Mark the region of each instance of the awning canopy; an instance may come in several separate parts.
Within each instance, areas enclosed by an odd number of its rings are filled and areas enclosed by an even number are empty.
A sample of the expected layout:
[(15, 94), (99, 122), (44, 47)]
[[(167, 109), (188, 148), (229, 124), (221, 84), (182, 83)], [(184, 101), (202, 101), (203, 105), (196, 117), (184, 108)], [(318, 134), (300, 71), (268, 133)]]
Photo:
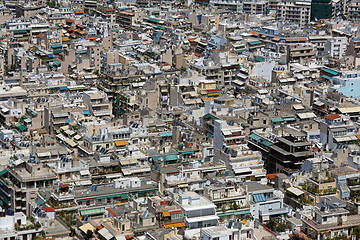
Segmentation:
[(286, 190), (292, 193), (297, 196), (299, 196), (305, 193), (301, 190), (292, 186), (292, 187), (287, 188)]
[(129, 145), (129, 142), (126, 140), (118, 140), (120, 141), (115, 141), (115, 145), (118, 147), (125, 146)]
[(51, 48), (61, 48), (62, 46), (62, 44), (55, 44), (51, 45)]
[(163, 211), (165, 212), (162, 212), (163, 217), (171, 217), (171, 214), (167, 211)]
[(94, 208), (92, 209), (80, 210), (80, 212), (81, 216), (90, 216), (99, 215), (105, 213), (105, 209), (102, 207), (98, 208)]
[(85, 175), (90, 175), (90, 174), (89, 170), (83, 170), (79, 171), (80, 175), (84, 176)]
[(6, 169), (2, 169), (4, 170), (0, 171), (0, 176), (1, 176), (7, 173), (9, 171)]
[(177, 223), (167, 224), (163, 226), (166, 228), (176, 228), (185, 227), (186, 226), (184, 222), (179, 222), (181, 223)]

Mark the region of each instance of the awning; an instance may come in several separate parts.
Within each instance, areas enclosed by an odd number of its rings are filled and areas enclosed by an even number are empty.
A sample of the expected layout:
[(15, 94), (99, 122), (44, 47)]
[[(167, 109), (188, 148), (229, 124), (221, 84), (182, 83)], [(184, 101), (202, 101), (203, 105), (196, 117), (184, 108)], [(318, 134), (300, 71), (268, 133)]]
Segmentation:
[(171, 217), (171, 214), (167, 211), (163, 211), (165, 212), (162, 212), (163, 217)]
[(165, 156), (165, 161), (173, 161), (178, 160), (178, 156), (174, 154), (175, 155), (171, 155)]
[(249, 168), (238, 168), (235, 166), (233, 166), (233, 170), (235, 174), (246, 173), (252, 173), (252, 170)]
[(284, 121), (283, 118), (273, 118), (275, 119), (271, 119), (271, 120), (273, 123), (282, 122)]
[(253, 46), (254, 45), (262, 44), (262, 42), (260, 41), (251, 41), (247, 43), (251, 45)]
[(326, 75), (322, 75), (322, 78), (329, 80), (332, 80), (332, 78)]
[(208, 216), (195, 217), (191, 218), (187, 218), (186, 221), (189, 223), (199, 222), (203, 222), (215, 220), (217, 220), (220, 218), (216, 215), (206, 215)]
[(105, 209), (102, 207), (98, 208), (97, 208), (82, 210), (80, 210), (80, 215), (83, 216), (91, 216), (103, 214), (105, 213)]
[(54, 50), (53, 52), (54, 54), (58, 54), (64, 52), (64, 50), (62, 49), (58, 50)]
[(277, 38), (275, 37), (271, 39), (274, 41), (280, 41), (280, 38)]
[(23, 125), (21, 124), (16, 127), (21, 131), (25, 131), (28, 129)]
[(249, 137), (256, 141), (257, 141), (261, 139), (263, 138), (253, 133), (249, 135)]
[(187, 152), (182, 152), (183, 155), (192, 154), (194, 154), (194, 151), (185, 151)]
[(85, 115), (89, 115), (90, 114), (88, 110), (84, 110), (83, 113)]
[(40, 198), (41, 199), (36, 200), (35, 203), (39, 206), (43, 205), (45, 202), (44, 200)]
[(56, 60), (52, 63), (56, 66), (60, 66), (62, 64), (58, 61)]
[(179, 222), (181, 223), (177, 223), (167, 224), (163, 226), (166, 228), (174, 228), (172, 227), (176, 228), (185, 227), (186, 226), (184, 222)]
[(237, 211), (233, 214), (238, 215), (250, 214), (250, 210), (239, 210), (241, 211)]
[(293, 117), (286, 117), (282, 119), (285, 121), (295, 121), (297, 120)]
[(286, 189), (288, 191), (292, 193), (297, 196), (299, 196), (305, 193), (301, 190), (297, 188), (293, 187), (290, 187)]
[(51, 45), (51, 48), (61, 48), (62, 46), (62, 44), (55, 44)]
[(6, 169), (2, 169), (4, 170), (0, 171), (0, 176), (1, 176), (7, 173), (9, 171)]
[(128, 141), (126, 140), (121, 140), (119, 141), (115, 141), (115, 145), (118, 147), (122, 146), (126, 146), (129, 145)]
[(321, 70), (328, 73), (332, 75), (338, 75), (339, 73), (339, 72), (329, 69), (325, 68), (321, 68)]
[(123, 199), (128, 199), (128, 195), (126, 194), (120, 194), (120, 198)]
[(90, 174), (89, 170), (83, 170), (79, 171), (80, 175), (84, 176), (85, 175), (90, 175)]
[(16, 34), (21, 33), (27, 33), (27, 30), (14, 30), (15, 35)]

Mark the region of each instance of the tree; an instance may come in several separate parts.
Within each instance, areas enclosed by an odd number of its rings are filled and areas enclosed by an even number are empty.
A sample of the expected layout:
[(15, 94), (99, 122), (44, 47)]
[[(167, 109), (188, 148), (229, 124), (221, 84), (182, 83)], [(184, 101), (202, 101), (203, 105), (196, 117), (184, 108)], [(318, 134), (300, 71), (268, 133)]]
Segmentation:
[(91, 239), (93, 235), (93, 231), (89, 229), (90, 230), (87, 230), (86, 234), (86, 238), (89, 239)]
[(353, 228), (353, 235), (354, 235), (358, 238), (356, 239), (360, 239), (360, 226), (357, 226)]

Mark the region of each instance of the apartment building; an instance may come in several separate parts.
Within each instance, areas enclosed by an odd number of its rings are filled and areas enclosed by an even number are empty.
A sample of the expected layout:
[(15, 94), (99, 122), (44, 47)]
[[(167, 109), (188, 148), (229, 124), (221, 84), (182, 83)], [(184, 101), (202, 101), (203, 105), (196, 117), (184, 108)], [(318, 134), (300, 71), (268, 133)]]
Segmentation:
[(273, 188), (261, 184), (257, 182), (247, 182), (243, 184), (247, 194), (247, 199), (250, 205), (250, 210), (251, 214), (255, 219), (259, 219), (264, 222), (269, 221), (271, 217), (280, 216), (289, 212), (289, 207), (284, 204), (282, 196), (275, 193)]
[(298, 25), (299, 27), (303, 27), (309, 23), (311, 19), (311, 1), (306, 1), (286, 0), (281, 0), (277, 5), (277, 19)]
[(306, 141), (306, 134), (303, 133), (294, 129), (285, 128), (283, 133), (281, 137), (277, 137), (277, 142), (270, 146), (270, 150), (267, 165), (267, 169), (269, 173), (274, 173), (278, 172), (291, 173), (292, 171), (296, 171), (301, 168), (304, 159), (312, 157), (314, 155), (310, 149), (311, 143)]
[(334, 149), (340, 145), (346, 145), (358, 142), (358, 138), (356, 136), (357, 128), (351, 120), (346, 116), (337, 114), (333, 114), (325, 117), (325, 119), (319, 123), (320, 133), (320, 142), (327, 145), (325, 146), (329, 149)]
[(181, 208), (184, 213), (186, 226), (190, 229), (202, 228), (205, 227), (214, 226), (218, 225), (218, 221), (219, 217), (216, 214), (216, 205), (206, 198), (197, 194), (193, 192), (186, 192), (179, 195), (179, 198), (178, 202)]

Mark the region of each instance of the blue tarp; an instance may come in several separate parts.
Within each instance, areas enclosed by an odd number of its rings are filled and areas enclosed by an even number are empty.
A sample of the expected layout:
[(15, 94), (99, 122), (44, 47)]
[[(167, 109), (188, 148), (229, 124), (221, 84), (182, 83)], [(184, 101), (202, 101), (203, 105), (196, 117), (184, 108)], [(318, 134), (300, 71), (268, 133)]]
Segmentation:
[(83, 113), (85, 115), (89, 115), (90, 114), (88, 110), (84, 110)]

